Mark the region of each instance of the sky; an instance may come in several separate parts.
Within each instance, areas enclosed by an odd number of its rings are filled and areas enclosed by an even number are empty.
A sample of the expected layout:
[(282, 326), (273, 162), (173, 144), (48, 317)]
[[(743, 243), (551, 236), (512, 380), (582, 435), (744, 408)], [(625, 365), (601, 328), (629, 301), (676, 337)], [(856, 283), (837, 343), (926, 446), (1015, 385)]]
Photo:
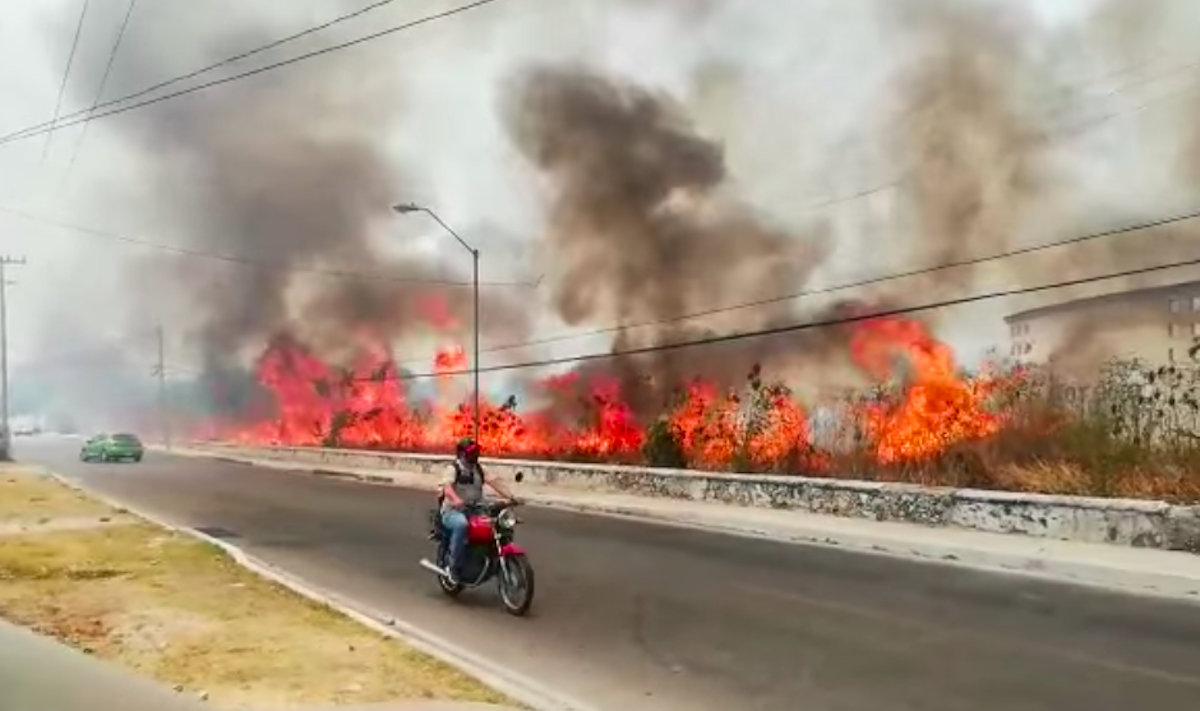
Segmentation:
[[(795, 0), (753, 3), (634, 0), (507, 0), (479, 10), (280, 71), (296, 77), (328, 71), (363, 82), (315, 81), (305, 100), (325, 105), (368, 91), (396, 95), (383, 130), (396, 178), (411, 194), (394, 196), (435, 206), (446, 221), (483, 240), (484, 279), (526, 283), (553, 272), (530, 238), (545, 229), (548, 197), (538, 177), (512, 146), (499, 107), (509, 77), (534, 62), (584, 62), (616, 77), (670, 95), (685, 107), (701, 132), (723, 145), (737, 198), (775, 222), (789, 226), (817, 218), (828, 222), (834, 247), (814, 274), (814, 285), (829, 285), (911, 268), (908, 229), (898, 225), (894, 194), (885, 187), (897, 172), (884, 147), (898, 80), (920, 48), (899, 37), (874, 3), (863, 0)], [(153, 365), (155, 324), (164, 321), (172, 364), (181, 374), (200, 367), (188, 315), (204, 294), (172, 290), (162, 251), (132, 243), (140, 240), (169, 245), (192, 245), (176, 201), (164, 199), (159, 159), (137, 133), (159, 106), (0, 146), (0, 242), (6, 255), (28, 258), (27, 265), (10, 268), (10, 357), (16, 368), (111, 348), (138, 369)], [(1030, 101), (1030, 111), (1068, 127), (1055, 149), (1069, 170), (1053, 187), (1072, 194), (1070, 216), (1015, 226), (1036, 240), (1185, 209), (1193, 197), (1164, 166), (1180, 153), (1178, 96), (1190, 90), (1192, 15), (1180, 2), (1049, 0), (1004, 3), (962, 0), (1002, 19), (1016, 16), (1050, 38), (1029, 51), (1049, 55), (1066, 110), (1046, 110), (1057, 101)], [(185, 72), (205, 62), (215, 44), (232, 53), (258, 43), (260, 27), (284, 35), (368, 3), (333, 0), (293, 0), (272, 11), (216, 0), (157, 0), (135, 6), (125, 44), (154, 46), (159, 53), (116, 54), (106, 99), (125, 88)], [(52, 117), (82, 0), (7, 0), (0, 12), (0, 132), (9, 133)], [(126, 6), (125, 0), (91, 0), (62, 110), (80, 111), (99, 83)], [(969, 363), (1006, 342), (1002, 315), (1027, 304), (1010, 302), (960, 310), (938, 320), (939, 331)], [(266, 56), (275, 60), (454, 6), (447, 0), (404, 0)], [(434, 225), (411, 218), (379, 226), (372, 236), (386, 250), (434, 255), (462, 276), (466, 260)], [(221, 92), (253, 91), (253, 77), (242, 90), (223, 86), (172, 101), (171, 112), (216, 111)], [(537, 334), (562, 334), (566, 325), (541, 308), (545, 295), (528, 286)], [(607, 336), (555, 344), (551, 356), (608, 348)], [(1012, 286), (1012, 273), (980, 277), (987, 286)], [(410, 343), (410, 353), (427, 358), (435, 343)], [(1136, 5), (1156, 19), (1140, 30)], [(173, 267), (185, 269), (201, 258), (174, 258)], [(189, 180), (185, 161), (170, 190)], [(248, 69), (264, 62), (261, 56), (238, 65)], [(1116, 19), (1092, 22), (1099, 12)]]

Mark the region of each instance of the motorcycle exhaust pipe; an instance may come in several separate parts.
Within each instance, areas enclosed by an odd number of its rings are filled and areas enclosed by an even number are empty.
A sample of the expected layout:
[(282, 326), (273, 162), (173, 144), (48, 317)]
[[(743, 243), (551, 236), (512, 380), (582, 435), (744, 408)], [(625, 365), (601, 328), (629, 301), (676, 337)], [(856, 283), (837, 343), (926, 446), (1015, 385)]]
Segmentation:
[(447, 572), (429, 560), (424, 558), (419, 561), (420, 566), (440, 576), (446, 576)]

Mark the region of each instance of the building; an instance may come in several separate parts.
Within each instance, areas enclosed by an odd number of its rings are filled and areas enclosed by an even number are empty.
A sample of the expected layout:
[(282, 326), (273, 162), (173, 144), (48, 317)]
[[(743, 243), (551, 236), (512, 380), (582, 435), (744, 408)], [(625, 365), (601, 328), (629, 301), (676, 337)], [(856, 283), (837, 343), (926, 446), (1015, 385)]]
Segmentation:
[(1200, 280), (1173, 285), (1135, 290), (1064, 302), (1020, 312), (1006, 317), (1010, 341), (1008, 353), (1014, 360), (1033, 363), (1054, 361), (1070, 368), (1092, 368), (1111, 358), (1139, 358), (1155, 365), (1186, 362), (1192, 345), (1200, 342)]

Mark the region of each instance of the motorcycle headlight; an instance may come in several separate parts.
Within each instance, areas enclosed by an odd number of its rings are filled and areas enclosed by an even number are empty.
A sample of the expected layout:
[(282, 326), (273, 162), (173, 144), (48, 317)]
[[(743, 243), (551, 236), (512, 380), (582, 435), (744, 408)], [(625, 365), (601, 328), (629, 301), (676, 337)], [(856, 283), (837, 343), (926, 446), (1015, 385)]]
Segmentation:
[(517, 518), (512, 509), (503, 509), (496, 518), (496, 524), (500, 529), (511, 530), (517, 525)]

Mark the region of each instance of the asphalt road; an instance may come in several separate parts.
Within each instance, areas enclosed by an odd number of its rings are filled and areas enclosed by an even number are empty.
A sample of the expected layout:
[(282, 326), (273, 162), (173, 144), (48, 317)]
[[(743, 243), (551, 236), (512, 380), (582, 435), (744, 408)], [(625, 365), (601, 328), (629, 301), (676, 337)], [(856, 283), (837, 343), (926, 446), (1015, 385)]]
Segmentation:
[(225, 529), (234, 543), (319, 585), (447, 636), (605, 709), (628, 711), (1083, 711), (1195, 709), (1200, 698), (1200, 607), (824, 548), (789, 545), (542, 509), (527, 508), (519, 540), (529, 551), (539, 579), (535, 616), (524, 620), (507, 617), (492, 594), (477, 591), (464, 602), (447, 601), (416, 561), (429, 553), (425, 526), (429, 495), (221, 462), (153, 455), (140, 465), (84, 465), (77, 461), (77, 445), (23, 439), (17, 453), (110, 494), (186, 525)]

